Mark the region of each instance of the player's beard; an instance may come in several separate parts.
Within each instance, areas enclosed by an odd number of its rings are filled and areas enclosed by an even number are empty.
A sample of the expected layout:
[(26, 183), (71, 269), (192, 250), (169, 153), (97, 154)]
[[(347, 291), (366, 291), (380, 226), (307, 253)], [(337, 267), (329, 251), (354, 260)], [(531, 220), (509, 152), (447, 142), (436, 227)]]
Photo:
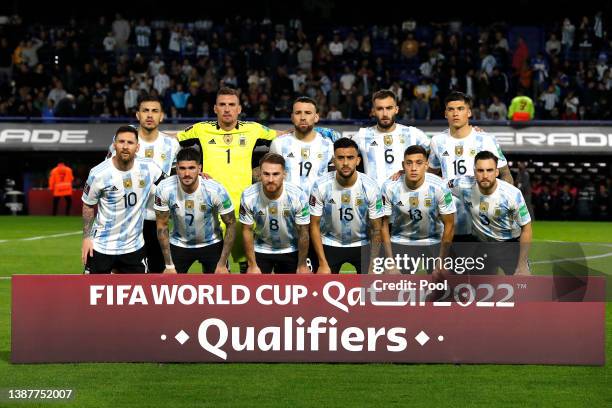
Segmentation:
[(294, 126), (295, 128), (295, 132), (297, 135), (304, 136), (308, 134), (314, 129), (314, 125), (308, 125), (304, 130), (299, 126)]
[(347, 174), (342, 171), (339, 171), (338, 173), (340, 177), (346, 180), (349, 180), (354, 174), (356, 170), (354, 167), (353, 169), (351, 169), (350, 173)]
[(377, 119), (377, 126), (381, 129), (386, 130), (392, 128), (395, 123), (395, 116), (394, 116), (387, 120), (388, 122), (388, 124), (384, 124), (382, 121)]

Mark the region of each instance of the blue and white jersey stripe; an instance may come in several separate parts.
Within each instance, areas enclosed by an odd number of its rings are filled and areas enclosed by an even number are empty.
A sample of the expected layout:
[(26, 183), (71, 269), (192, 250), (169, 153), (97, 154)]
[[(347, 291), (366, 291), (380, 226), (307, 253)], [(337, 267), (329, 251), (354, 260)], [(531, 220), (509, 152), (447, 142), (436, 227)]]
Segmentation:
[(353, 136), (353, 140), (357, 143), (363, 158), (365, 173), (376, 180), (380, 187), (390, 177), (398, 171), (402, 169), (402, 164), (405, 150), (412, 145), (418, 145), (422, 146), (429, 152), (430, 141), (426, 134), (422, 131), (414, 127), (396, 124), (394, 130), (390, 132), (379, 132), (376, 126), (365, 128), (360, 128), (357, 134)]
[(320, 227), (323, 244), (336, 247), (347, 246), (353, 247), (367, 245), (370, 240), (368, 232), (368, 220), (380, 218), (384, 215), (382, 203), (382, 196), (376, 180), (362, 173), (357, 172), (357, 179), (354, 185), (346, 188), (340, 185), (336, 179), (336, 172), (329, 172), (314, 184), (310, 199), (310, 207), (312, 215), (321, 217)]
[(389, 221), (392, 225), (391, 238), (392, 243), (407, 244), (425, 244), (440, 243), (444, 226), (439, 215), (454, 214), (456, 210), (451, 192), (444, 181), (439, 177), (432, 174), (426, 173), (424, 183), (413, 191), (406, 184), (404, 176), (396, 181), (389, 180), (384, 184), (382, 190), (385, 206), (385, 215), (389, 217)]
[(85, 204), (98, 206), (98, 212), (92, 230), (92, 236), (95, 250), (101, 253), (114, 255), (133, 252), (141, 248), (144, 244), (142, 229), (146, 204), (155, 191), (155, 182), (159, 180), (162, 175), (161, 169), (151, 160), (136, 157), (132, 169), (125, 171), (121, 171), (116, 168), (111, 160), (106, 160), (91, 170), (84, 188), (82, 200)]
[(192, 193), (185, 192), (181, 186), (179, 178), (175, 175), (163, 180), (157, 188), (154, 205), (154, 210), (163, 212), (170, 211), (173, 222), (173, 228), (170, 238), (170, 244), (185, 248), (198, 248), (208, 246), (221, 241), (222, 233), (219, 216), (235, 211), (233, 205), (226, 189), (219, 183), (211, 179), (209, 181), (199, 176), (197, 189)]
[(497, 186), (494, 192), (489, 195), (482, 194), (474, 178), (470, 177), (460, 177), (452, 182), (452, 189), (455, 194), (462, 199), (469, 211), (473, 225), (472, 234), (482, 241), (502, 241), (521, 237), (521, 227), (531, 222), (530, 216), (522, 194), (518, 188), (502, 180), (496, 180)]
[(307, 196), (298, 186), (289, 182), (283, 182), (283, 191), (278, 199), (274, 200), (269, 199), (263, 192), (261, 182), (252, 185), (243, 192), (241, 197), (240, 222), (246, 225), (253, 225), (254, 241), (255, 252), (271, 254), (276, 253), (288, 253), (298, 251), (298, 233), (296, 225), (308, 225), (310, 221), (310, 216)]
[(323, 137), (320, 133), (316, 133), (315, 139), (309, 142), (304, 142), (296, 138), (294, 132), (276, 137), (271, 143), (270, 152), (279, 154), (283, 156), (285, 160), (286, 181), (290, 182), (300, 187), (308, 196), (315, 181), (323, 175), (328, 172), (328, 166), (333, 157), (333, 143), (330, 139)]
[[(173, 167), (176, 165), (176, 154), (180, 149), (180, 145), (177, 139), (160, 131), (157, 139), (153, 142), (148, 142), (139, 138), (139, 149), (136, 154), (137, 157), (148, 158), (154, 161), (161, 169), (165, 176), (169, 176)], [(153, 198), (152, 196), (147, 204), (145, 218), (147, 220), (155, 220), (155, 213), (153, 207)], [(113, 143), (109, 147), (107, 158), (110, 158), (116, 155)]]

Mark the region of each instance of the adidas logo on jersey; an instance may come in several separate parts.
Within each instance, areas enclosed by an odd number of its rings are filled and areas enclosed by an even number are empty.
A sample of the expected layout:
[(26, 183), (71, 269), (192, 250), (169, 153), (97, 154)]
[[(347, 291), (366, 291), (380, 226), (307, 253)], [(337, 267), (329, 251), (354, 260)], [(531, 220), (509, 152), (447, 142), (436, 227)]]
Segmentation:
[(403, 206), (403, 203), (400, 201), (395, 205), (399, 206)]
[(171, 208), (174, 210), (175, 209), (179, 209), (179, 205), (176, 203), (174, 203)]
[(447, 151), (444, 151), (442, 155), (443, 156), (444, 156), (448, 157), (449, 155)]
[(111, 191), (118, 191), (118, 188), (116, 186), (112, 186)]
[(216, 141), (213, 139), (212, 139), (207, 143), (210, 144), (216, 144)]
[(333, 198), (329, 200), (329, 204), (336, 204)]
[(378, 146), (377, 142), (375, 141), (374, 141), (369, 145), (372, 146)]
[(292, 152), (286, 157), (290, 158), (294, 158), (295, 157), (293, 153)]
[(263, 216), (265, 215), (263, 211), (262, 210), (258, 210), (260, 211), (256, 214), (259, 216)]

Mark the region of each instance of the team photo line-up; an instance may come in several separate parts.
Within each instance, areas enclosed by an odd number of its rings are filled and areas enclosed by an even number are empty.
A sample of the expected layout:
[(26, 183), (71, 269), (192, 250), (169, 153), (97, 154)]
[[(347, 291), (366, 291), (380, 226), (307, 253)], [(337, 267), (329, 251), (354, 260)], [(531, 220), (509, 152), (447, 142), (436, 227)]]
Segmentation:
[[(471, 249), (496, 244), (486, 266), (465, 273), (495, 274), (499, 266), (505, 274), (529, 274), (528, 253), (532, 235), (530, 215), (520, 190), (514, 186), (507, 161), (493, 136), (469, 124), (472, 100), (463, 93), (453, 92), (444, 100), (448, 129), (430, 138), (417, 128), (396, 123), (398, 108), (396, 95), (390, 90), (377, 91), (372, 98), (372, 116), (377, 122), (347, 139), (330, 128), (315, 127), (319, 119), (316, 102), (307, 96), (295, 99), (291, 117), (293, 129), (281, 133), (254, 122), (238, 121), (241, 108), (237, 91), (224, 87), (217, 94), (214, 110), (218, 120), (197, 123), (180, 132), (163, 132), (158, 129), (164, 117), (161, 103), (155, 96), (141, 98), (136, 115), (140, 127), (121, 126), (116, 131), (106, 159), (90, 171), (83, 192), (83, 230), (82, 259), (86, 273), (186, 273), (197, 260), (205, 273), (229, 273), (230, 254), (241, 273), (338, 273), (345, 262), (354, 266), (357, 273), (404, 273), (393, 263), (380, 264), (398, 254), (427, 255), (439, 260), (456, 258), (463, 253), (478, 254)], [(442, 261), (423, 268), (438, 278), (454, 271)], [(260, 145), (270, 146), (255, 168), (252, 163), (255, 148)], [(469, 245), (470, 251), (457, 250), (455, 246)]]

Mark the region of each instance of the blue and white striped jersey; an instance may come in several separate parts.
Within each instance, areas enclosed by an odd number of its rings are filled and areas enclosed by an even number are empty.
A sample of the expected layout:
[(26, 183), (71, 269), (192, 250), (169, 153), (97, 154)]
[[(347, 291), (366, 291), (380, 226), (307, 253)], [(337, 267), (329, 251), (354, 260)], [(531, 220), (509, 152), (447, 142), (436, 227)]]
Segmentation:
[[(170, 175), (172, 169), (176, 163), (176, 155), (180, 148), (180, 144), (174, 137), (167, 135), (160, 131), (157, 139), (153, 142), (148, 142), (139, 138), (139, 149), (136, 154), (137, 157), (152, 159), (161, 169), (166, 176)], [(148, 203), (147, 202), (145, 220), (155, 220), (155, 213), (153, 207), (153, 197), (152, 195)], [(113, 143), (109, 147), (107, 158), (112, 158), (116, 154)]]
[(154, 195), (156, 182), (163, 176), (162, 170), (152, 160), (136, 157), (133, 166), (129, 171), (120, 171), (114, 165), (112, 160), (106, 160), (92, 169), (89, 174), (82, 196), (82, 202), (92, 206), (97, 204), (98, 210), (92, 230), (94, 249), (98, 252), (112, 255), (130, 253), (139, 249), (145, 244), (142, 233), (145, 210), (145, 206), (150, 196)]
[(329, 138), (324, 138), (321, 134), (317, 132), (315, 138), (310, 142), (304, 142), (296, 138), (294, 133), (281, 135), (273, 140), (270, 147), (270, 152), (282, 155), (285, 159), (286, 180), (300, 187), (308, 196), (315, 181), (323, 175), (328, 172), (328, 166), (333, 157), (333, 143)]
[(390, 217), (389, 221), (392, 225), (391, 236), (391, 242), (401, 244), (432, 244), (441, 242), (443, 227), (440, 215), (456, 213), (451, 191), (440, 177), (426, 172), (423, 184), (413, 191), (407, 186), (404, 177), (395, 181), (389, 180), (383, 185), (382, 190), (385, 206), (385, 215)]
[(360, 128), (357, 134), (352, 138), (357, 144), (362, 155), (364, 163), (364, 170), (367, 175), (375, 179), (380, 187), (387, 179), (398, 171), (402, 169), (402, 162), (404, 158), (404, 152), (409, 146), (416, 145), (423, 146), (428, 152), (430, 143), (429, 139), (425, 133), (415, 127), (396, 124), (395, 129), (391, 132), (379, 132), (376, 126), (365, 128)]
[(507, 161), (494, 137), (486, 132), (479, 132), (473, 129), (467, 137), (463, 138), (456, 138), (450, 135), (449, 129), (433, 136), (431, 140), (431, 151), (429, 159), (429, 166), (436, 169), (440, 168), (443, 180), (450, 181), (461, 176), (474, 176), (474, 158), (476, 154), (482, 151), (489, 151), (498, 157), (498, 169), (507, 165)]
[(223, 237), (219, 220), (219, 216), (235, 211), (226, 189), (219, 183), (213, 180), (209, 180), (199, 177), (197, 189), (191, 194), (184, 192), (180, 184), (180, 179), (176, 175), (163, 180), (157, 187), (155, 197), (154, 210), (163, 212), (170, 211), (173, 227), (169, 242), (173, 245), (185, 248), (199, 248), (220, 242)]
[(482, 241), (501, 241), (520, 237), (521, 227), (531, 222), (530, 216), (521, 191), (514, 186), (502, 180), (497, 179), (497, 188), (491, 195), (484, 195), (480, 191), (474, 177), (460, 177), (452, 182), (452, 190), (462, 201), (470, 211), (473, 226), (472, 233)]
[(346, 188), (340, 185), (336, 179), (336, 171), (326, 174), (314, 184), (310, 198), (310, 210), (312, 215), (321, 217), (320, 226), (323, 245), (335, 246), (339, 247), (344, 246), (354, 247), (366, 245), (370, 241), (368, 231), (368, 220), (380, 218), (384, 215), (381, 192), (376, 180), (362, 173), (357, 172), (357, 179), (354, 185)]
[[(431, 140), (431, 151), (429, 161), (429, 166), (433, 168), (440, 168), (442, 173), (442, 178), (447, 181), (451, 181), (458, 177), (465, 176), (474, 176), (474, 158), (476, 154), (482, 151), (490, 151), (498, 157), (498, 168), (506, 166), (507, 162), (498, 144), (493, 136), (485, 132), (479, 132), (473, 129), (467, 137), (459, 139), (452, 136), (447, 128), (445, 131), (433, 136)], [(468, 213), (469, 211), (462, 205), (457, 205), (457, 215), (455, 219), (455, 235), (466, 235), (471, 234), (472, 230), (471, 218)]]
[(283, 191), (278, 199), (272, 200), (266, 197), (263, 191), (261, 182), (249, 186), (242, 194), (239, 219), (242, 224), (253, 225), (254, 237), (254, 246), (255, 252), (271, 254), (276, 253), (288, 253), (298, 251), (298, 231), (295, 225), (308, 225), (310, 221), (309, 206), (306, 194), (297, 186), (289, 182), (283, 182)]

